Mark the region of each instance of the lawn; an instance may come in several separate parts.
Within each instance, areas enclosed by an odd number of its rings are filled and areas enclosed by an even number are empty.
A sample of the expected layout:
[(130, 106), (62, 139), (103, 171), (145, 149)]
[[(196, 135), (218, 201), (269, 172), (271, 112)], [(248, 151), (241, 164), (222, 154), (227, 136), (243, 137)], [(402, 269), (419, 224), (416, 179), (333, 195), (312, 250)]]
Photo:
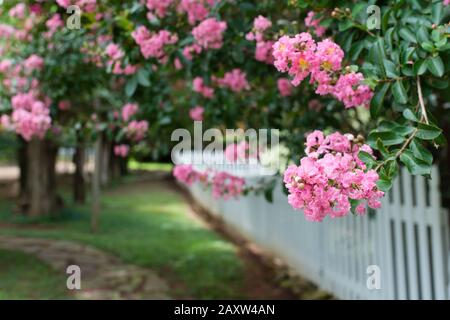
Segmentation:
[(66, 280), (63, 274), (58, 274), (48, 266), (32, 256), (19, 252), (4, 250), (0, 250), (0, 300), (7, 299), (65, 299), (70, 297), (67, 295)]
[[(89, 229), (89, 206), (67, 207), (59, 218), (41, 220), (39, 228), (0, 228), (0, 234), (51, 238), (72, 240), (92, 245), (116, 255), (126, 262), (155, 269), (163, 277), (171, 283), (173, 297), (209, 299), (220, 298), (243, 298), (240, 290), (245, 270), (243, 263), (238, 257), (234, 246), (203, 226), (200, 222), (187, 215), (188, 208), (181, 196), (168, 187), (164, 182), (157, 183), (141, 182), (129, 182), (121, 186), (115, 187), (105, 193), (103, 199), (103, 208), (101, 218), (101, 230), (96, 234), (92, 234)], [(4, 222), (27, 224), (26, 220), (10, 215), (12, 205), (3, 201), (0, 205), (0, 219)], [(25, 274), (27, 269), (21, 265)], [(17, 263), (12, 262), (10, 269)]]

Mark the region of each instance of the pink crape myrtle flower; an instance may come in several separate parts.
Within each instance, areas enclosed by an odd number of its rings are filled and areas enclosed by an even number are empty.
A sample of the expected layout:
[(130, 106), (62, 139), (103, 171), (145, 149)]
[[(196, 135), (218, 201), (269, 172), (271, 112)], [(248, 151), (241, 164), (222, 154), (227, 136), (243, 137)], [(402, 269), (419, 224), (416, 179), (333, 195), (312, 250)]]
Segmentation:
[(124, 55), (124, 53), (117, 44), (113, 43), (111, 43), (106, 47), (105, 52), (110, 59), (115, 60), (120, 60)]
[(212, 182), (212, 193), (214, 198), (222, 198), (226, 200), (232, 198), (236, 198), (241, 195), (244, 189), (245, 184), (245, 180), (242, 178), (234, 176), (225, 172), (219, 172), (214, 175)]
[(254, 19), (254, 30), (261, 33), (272, 26), (272, 22), (267, 18), (261, 15), (260, 15)]
[(188, 17), (188, 22), (192, 25), (199, 21), (206, 19), (209, 14), (211, 8), (214, 6), (215, 0), (181, 0), (178, 7), (178, 11), (187, 13)]
[(148, 131), (148, 123), (146, 120), (136, 121), (138, 120), (134, 120), (130, 122), (126, 128), (126, 133), (128, 138), (134, 141), (138, 141), (142, 140), (145, 136), (147, 131)]
[(127, 122), (130, 118), (138, 112), (139, 108), (137, 104), (128, 103), (123, 106), (121, 111), (122, 119)]
[(443, 3), (443, 4), (447, 6), (448, 5), (450, 5), (450, 0), (444, 0)]
[(129, 149), (130, 149), (128, 145), (122, 144), (120, 145), (118, 145), (114, 146), (114, 154), (117, 156), (124, 158), (126, 158), (129, 153)]
[(225, 74), (223, 78), (215, 79), (217, 83), (221, 86), (226, 87), (233, 91), (234, 92), (238, 93), (244, 90), (249, 90), (250, 88), (246, 78), (246, 73), (241, 70), (237, 68), (236, 68), (231, 71), (226, 73)]
[(35, 70), (40, 70), (43, 68), (44, 64), (44, 59), (41, 57), (35, 54), (33, 54), (27, 58), (24, 62), (23, 65), (24, 65), (25, 73), (29, 74), (30, 73)]
[(195, 181), (196, 182), (198, 177), (196, 173), (193, 169), (192, 165), (186, 165), (182, 164), (184, 165), (177, 165), (174, 167), (173, 174), (175, 178), (179, 181), (188, 185), (192, 185)]
[(300, 166), (292, 165), (288, 167), (284, 174), (284, 182), (289, 192), (288, 201), (291, 206), (296, 209), (302, 209), (307, 220), (314, 221), (322, 221), (326, 216), (335, 217), (341, 217), (347, 215), (350, 211), (354, 201), (359, 202), (355, 208), (356, 214), (364, 214), (366, 202), (370, 208), (378, 208), (382, 205), (379, 199), (385, 194), (378, 189), (376, 184), (379, 178), (375, 170), (367, 170), (366, 166), (358, 157), (359, 151), (365, 151), (372, 155), (372, 150), (368, 145), (364, 145), (354, 142), (352, 135), (343, 135), (337, 132), (326, 136), (320, 131), (316, 130), (307, 136), (306, 142), (305, 157), (301, 159)]
[(151, 58), (156, 58), (161, 63), (167, 63), (167, 56), (165, 50), (165, 46), (169, 45), (174, 44), (178, 41), (178, 36), (175, 34), (173, 34), (166, 30), (161, 30), (157, 33), (152, 33), (144, 26), (139, 26), (136, 30), (132, 32), (132, 36), (137, 44), (139, 45), (142, 54), (146, 59)]
[(192, 88), (193, 86), (193, 91), (198, 93), (205, 97), (206, 98), (212, 98), (214, 95), (214, 89), (210, 87), (205, 85), (203, 80), (201, 77), (197, 77), (193, 79)]
[(18, 4), (11, 8), (8, 13), (11, 18), (25, 19), (26, 8), (26, 5), (23, 3), (18, 3)]
[(223, 44), (223, 34), (227, 27), (227, 22), (219, 21), (214, 18), (209, 18), (204, 20), (197, 26), (192, 30), (192, 34), (197, 44), (206, 49), (220, 49)]
[(320, 95), (325, 95), (330, 94), (343, 103), (348, 108), (359, 106), (369, 106), (373, 93), (369, 86), (364, 84), (364, 78), (362, 74), (352, 72), (345, 74), (342, 69), (342, 63), (344, 56), (343, 50), (335, 43), (329, 39), (323, 40), (316, 44), (309, 33), (302, 33), (293, 37), (285, 36), (281, 37), (273, 46), (274, 66), (281, 72), (287, 72), (292, 78), (291, 82), (294, 86), (298, 86), (306, 77), (310, 76), (310, 83), (316, 85), (316, 93)]
[(30, 141), (34, 137), (42, 139), (51, 126), (51, 119), (50, 115), (49, 104), (42, 101), (38, 100), (33, 92), (29, 92), (27, 93), (20, 93), (12, 97), (11, 102), (13, 111), (11, 115), (11, 126), (14, 126), (16, 132), (22, 136), (26, 141)]
[(287, 79), (278, 79), (277, 82), (277, 86), (281, 96), (286, 97), (292, 95), (292, 86), (289, 80)]
[(146, 5), (148, 9), (152, 14), (156, 14), (157, 16), (161, 18), (165, 17), (169, 8), (174, 2), (174, 0), (146, 0)]
[(190, 45), (183, 48), (183, 54), (186, 59), (189, 60), (189, 61), (193, 59), (193, 53), (198, 54), (200, 54), (202, 51), (202, 47), (197, 44), (192, 44), (194, 45)]
[(305, 25), (306, 26), (312, 28), (317, 36), (320, 37), (326, 32), (326, 28), (325, 27), (320, 25), (320, 20), (322, 19), (315, 19), (315, 12), (311, 11), (309, 12), (308, 12), (307, 16), (304, 21)]
[(340, 76), (334, 88), (333, 93), (334, 96), (344, 103), (345, 107), (348, 108), (359, 106), (364, 106), (368, 108), (373, 95), (372, 91), (368, 85), (363, 84), (364, 76), (360, 73), (356, 73), (353, 72)]
[(201, 106), (197, 106), (191, 109), (190, 108), (189, 114), (190, 118), (195, 121), (203, 121), (204, 108)]

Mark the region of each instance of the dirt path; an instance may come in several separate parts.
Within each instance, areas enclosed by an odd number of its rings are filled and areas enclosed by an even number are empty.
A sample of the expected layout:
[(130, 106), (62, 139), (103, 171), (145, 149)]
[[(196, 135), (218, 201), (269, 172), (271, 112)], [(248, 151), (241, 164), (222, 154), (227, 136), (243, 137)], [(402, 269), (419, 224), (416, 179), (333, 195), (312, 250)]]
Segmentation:
[(117, 258), (92, 247), (67, 241), (32, 238), (6, 237), (0, 235), (0, 249), (16, 250), (34, 255), (48, 264), (58, 272), (66, 275), (66, 270), (69, 265), (78, 265), (81, 270), (81, 290), (70, 290), (70, 294), (77, 299), (170, 299), (168, 292), (168, 285), (152, 270), (125, 264)]

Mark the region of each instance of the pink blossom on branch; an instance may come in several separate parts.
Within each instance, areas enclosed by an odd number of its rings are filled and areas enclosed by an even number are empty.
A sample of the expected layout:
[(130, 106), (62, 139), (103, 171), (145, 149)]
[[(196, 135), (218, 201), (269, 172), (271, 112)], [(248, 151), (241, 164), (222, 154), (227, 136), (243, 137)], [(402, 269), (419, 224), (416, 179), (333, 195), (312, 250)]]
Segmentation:
[(278, 79), (277, 82), (277, 86), (281, 96), (287, 97), (288, 96), (292, 95), (292, 86), (289, 80), (287, 79)]
[(173, 34), (166, 30), (161, 30), (157, 33), (153, 33), (148, 30), (145, 26), (139, 26), (136, 30), (132, 32), (132, 36), (137, 44), (139, 45), (142, 54), (146, 59), (151, 58), (155, 58), (159, 60), (159, 62), (164, 63), (167, 61), (167, 56), (165, 51), (165, 47), (172, 44), (176, 43), (178, 40), (177, 34)]
[(189, 114), (190, 118), (195, 121), (201, 121), (203, 120), (204, 108), (201, 106), (197, 106), (191, 109), (190, 108)]
[(274, 64), (278, 71), (282, 72), (286, 72), (293, 78), (291, 82), (294, 86), (298, 86), (306, 77), (310, 76), (310, 82), (316, 85), (316, 93), (320, 95), (330, 94), (342, 102), (343, 102), (346, 108), (356, 107), (362, 105), (368, 107), (373, 94), (369, 86), (365, 84), (362, 74), (350, 72), (346, 69), (342, 70), (342, 63), (344, 56), (343, 50), (335, 43), (328, 39), (323, 40), (316, 44), (309, 33), (301, 33), (293, 37), (285, 36), (281, 37), (273, 46)]
[(193, 91), (198, 93), (205, 97), (206, 98), (212, 98), (214, 95), (214, 89), (204, 84), (204, 82), (202, 78), (201, 77), (197, 77), (193, 79), (192, 88), (193, 86)]
[(220, 21), (214, 18), (208, 18), (200, 23), (200, 24), (191, 31), (197, 44), (206, 49), (220, 49), (223, 44), (223, 34), (227, 27), (226, 22)]
[(126, 103), (122, 108), (121, 115), (122, 115), (122, 119), (127, 122), (130, 118), (138, 112), (139, 108), (137, 104)]
[(284, 175), (284, 182), (289, 192), (288, 201), (293, 208), (303, 210), (307, 220), (314, 221), (321, 221), (328, 215), (333, 218), (345, 216), (350, 212), (353, 200), (359, 202), (356, 211), (359, 215), (365, 212), (364, 203), (367, 202), (369, 207), (378, 209), (381, 205), (379, 199), (385, 194), (375, 186), (379, 178), (375, 170), (367, 170), (365, 165), (358, 157), (359, 151), (363, 150), (371, 154), (373, 150), (367, 145), (361, 146), (353, 141), (353, 135), (343, 135), (337, 132), (326, 136), (320, 131), (316, 130), (307, 136), (305, 155), (301, 160), (300, 166), (292, 165), (287, 168)]
[(320, 25), (320, 20), (322, 19), (316, 19), (315, 16), (316, 15), (315, 12), (311, 11), (309, 12), (308, 12), (307, 16), (304, 21), (305, 22), (305, 26), (312, 28), (317, 36), (320, 37), (326, 32), (326, 28), (325, 27)]
[(144, 120), (139, 121), (135, 120), (133, 120), (127, 125), (126, 130), (126, 134), (128, 138), (136, 142), (141, 140), (145, 137), (146, 133), (148, 130), (148, 122)]
[(114, 154), (117, 156), (124, 158), (126, 158), (129, 152), (129, 146), (124, 144), (120, 144), (122, 145), (118, 145), (114, 146)]
[(246, 73), (241, 70), (237, 68), (236, 68), (231, 71), (226, 73), (225, 73), (223, 78), (215, 78), (214, 80), (221, 86), (226, 87), (233, 91), (234, 92), (238, 93), (244, 90), (249, 90), (250, 88), (249, 84), (246, 78)]
[(214, 6), (215, 0), (181, 0), (179, 5), (178, 10), (182, 12), (186, 12), (188, 16), (188, 20), (189, 24), (193, 25), (198, 21), (202, 21), (209, 15), (210, 9)]

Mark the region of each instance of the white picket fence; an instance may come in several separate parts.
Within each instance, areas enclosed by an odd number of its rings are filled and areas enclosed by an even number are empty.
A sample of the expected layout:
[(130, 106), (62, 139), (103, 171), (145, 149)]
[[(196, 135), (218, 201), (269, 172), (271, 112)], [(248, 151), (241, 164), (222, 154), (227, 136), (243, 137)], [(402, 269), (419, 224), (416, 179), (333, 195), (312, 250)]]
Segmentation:
[[(413, 177), (403, 170), (395, 182), (392, 190), (383, 200), (382, 208), (376, 211), (373, 216), (348, 216), (344, 218), (328, 219), (320, 223), (306, 221), (301, 211), (294, 211), (287, 202), (286, 196), (281, 190), (281, 179), (274, 193), (274, 203), (269, 203), (261, 196), (250, 195), (236, 200), (218, 200), (213, 198), (210, 190), (196, 184), (189, 188), (192, 195), (199, 203), (213, 214), (219, 216), (230, 226), (275, 255), (281, 258), (300, 274), (341, 299), (450, 299), (449, 266), (450, 247), (449, 240), (449, 214), (440, 205), (439, 177), (436, 167), (432, 173), (432, 181), (421, 177)], [(369, 289), (367, 285), (368, 277), (374, 273), (368, 274), (368, 266), (379, 266), (380, 289)], [(256, 180), (255, 175), (246, 176), (245, 171), (241, 169), (236, 174), (245, 177), (250, 184)]]

